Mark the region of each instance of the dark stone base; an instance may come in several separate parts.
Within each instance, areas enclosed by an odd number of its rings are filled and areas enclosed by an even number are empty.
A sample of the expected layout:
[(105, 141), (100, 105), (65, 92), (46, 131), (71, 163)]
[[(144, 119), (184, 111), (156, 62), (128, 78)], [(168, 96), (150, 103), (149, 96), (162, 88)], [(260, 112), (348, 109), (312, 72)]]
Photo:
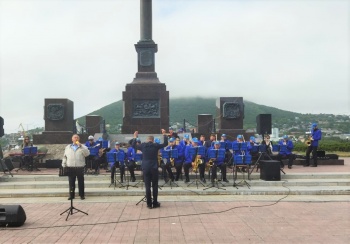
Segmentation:
[[(167, 130), (169, 126), (169, 94), (164, 83), (147, 83), (145, 82), (141, 84), (132, 83), (126, 85), (126, 90), (123, 94), (124, 108), (124, 113), (122, 129), (122, 134), (133, 134), (136, 130), (141, 134), (159, 134), (163, 128)], [(134, 112), (133, 103), (140, 100), (159, 100), (159, 108), (158, 115), (154, 115), (150, 116), (146, 115), (142, 117), (140, 116), (136, 116)]]
[[(37, 135), (33, 135), (33, 144), (68, 144), (72, 142), (72, 137), (73, 133), (69, 131), (55, 131), (53, 132), (49, 131), (45, 131), (41, 134)], [(80, 136), (80, 140), (83, 144), (88, 138), (88, 136), (89, 135), (86, 134), (82, 135), (78, 135)]]

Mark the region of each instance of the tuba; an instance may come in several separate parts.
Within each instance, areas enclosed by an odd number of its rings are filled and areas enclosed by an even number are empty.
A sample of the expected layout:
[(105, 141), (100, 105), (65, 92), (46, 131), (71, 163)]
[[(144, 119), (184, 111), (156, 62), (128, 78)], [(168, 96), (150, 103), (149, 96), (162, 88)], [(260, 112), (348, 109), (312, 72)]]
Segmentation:
[(203, 163), (203, 161), (198, 154), (195, 158), (196, 159), (192, 162), (192, 166), (193, 172), (197, 172), (199, 165)]

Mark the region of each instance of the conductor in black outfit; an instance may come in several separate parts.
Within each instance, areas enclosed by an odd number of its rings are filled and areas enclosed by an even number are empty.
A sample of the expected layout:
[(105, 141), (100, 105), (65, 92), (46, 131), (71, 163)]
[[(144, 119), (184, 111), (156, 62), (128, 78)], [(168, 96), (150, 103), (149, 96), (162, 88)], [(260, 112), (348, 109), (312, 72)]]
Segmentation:
[[(162, 129), (163, 138), (164, 138), (163, 144), (154, 143), (154, 136), (147, 136), (146, 142), (142, 143), (139, 147), (142, 153), (142, 167), (145, 185), (147, 205), (148, 209), (160, 207), (160, 203), (157, 201), (158, 193), (158, 151), (162, 148), (166, 147), (168, 144), (168, 137), (167, 139), (166, 130)], [(136, 140), (138, 136), (138, 131), (135, 131), (134, 135), (134, 139), (132, 141), (132, 146), (136, 146)], [(152, 182), (153, 202), (151, 195), (151, 184)]]

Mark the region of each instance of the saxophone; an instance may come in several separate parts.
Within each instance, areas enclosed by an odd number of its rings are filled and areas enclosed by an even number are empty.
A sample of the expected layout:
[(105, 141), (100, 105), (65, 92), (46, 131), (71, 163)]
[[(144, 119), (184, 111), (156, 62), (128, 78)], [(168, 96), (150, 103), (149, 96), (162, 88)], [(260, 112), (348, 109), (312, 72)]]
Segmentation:
[(199, 165), (203, 163), (203, 161), (200, 157), (200, 155), (198, 155), (194, 158), (196, 159), (192, 162), (192, 166), (193, 172), (197, 172), (198, 168)]
[(205, 170), (208, 171), (209, 171), (212, 166), (213, 166), (215, 159), (216, 158), (211, 158), (206, 165)]
[(311, 145), (312, 139), (311, 141), (312, 137), (313, 136), (309, 136), (307, 140), (305, 142), (306, 145), (309, 146)]
[(171, 167), (174, 167), (174, 163), (175, 159), (174, 158), (170, 158)]

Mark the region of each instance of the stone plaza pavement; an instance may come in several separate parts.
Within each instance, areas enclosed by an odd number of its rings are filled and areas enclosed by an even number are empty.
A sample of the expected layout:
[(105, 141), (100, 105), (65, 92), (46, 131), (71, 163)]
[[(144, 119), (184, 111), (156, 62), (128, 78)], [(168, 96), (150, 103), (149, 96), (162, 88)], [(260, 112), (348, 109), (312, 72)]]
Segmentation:
[[(162, 207), (149, 210), (144, 202), (137, 203), (142, 199), (138, 196), (89, 196), (83, 201), (79, 199), (74, 200), (73, 206), (89, 214), (87, 215), (79, 212), (69, 216), (66, 222), (67, 214), (59, 215), (71, 206), (66, 197), (0, 198), (2, 205), (20, 204), (26, 212), (27, 220), (23, 226), (17, 227), (0, 228), (0, 243), (350, 243), (350, 194), (343, 195), (184, 195), (158, 196)], [(349, 172), (350, 164), (350, 159), (346, 159), (346, 165), (333, 167), (323, 166), (312, 168), (294, 167), (289, 171), (300, 172)]]

